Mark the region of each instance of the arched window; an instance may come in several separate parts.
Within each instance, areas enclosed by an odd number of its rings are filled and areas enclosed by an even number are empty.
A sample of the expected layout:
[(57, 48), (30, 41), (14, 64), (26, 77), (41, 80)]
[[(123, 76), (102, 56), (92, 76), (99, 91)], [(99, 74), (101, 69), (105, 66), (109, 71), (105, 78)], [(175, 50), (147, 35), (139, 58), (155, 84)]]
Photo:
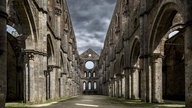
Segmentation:
[(83, 82), (83, 89), (85, 92), (86, 88), (86, 82)]
[(89, 82), (88, 85), (88, 89), (91, 90), (91, 82)]
[(7, 32), (9, 33), (14, 37), (19, 37), (20, 36), (16, 29), (9, 25), (7, 25)]
[(89, 72), (89, 77), (91, 77), (91, 72)]
[(93, 77), (96, 77), (95, 71), (93, 74)]
[(97, 84), (95, 80), (94, 85), (94, 90), (98, 89), (97, 88)]
[(87, 77), (87, 74), (85, 70), (84, 75), (84, 77)]

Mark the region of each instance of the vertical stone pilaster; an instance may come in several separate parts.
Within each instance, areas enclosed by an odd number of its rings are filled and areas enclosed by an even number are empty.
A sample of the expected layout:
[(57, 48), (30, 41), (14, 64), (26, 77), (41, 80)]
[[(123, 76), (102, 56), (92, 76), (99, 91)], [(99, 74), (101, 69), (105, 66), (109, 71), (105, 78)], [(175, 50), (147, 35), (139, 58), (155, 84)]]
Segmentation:
[(128, 99), (131, 99), (132, 89), (132, 81), (131, 70), (129, 68), (128, 79)]
[(117, 97), (122, 97), (122, 79), (120, 75), (119, 77), (119, 96)]
[(131, 83), (132, 87), (132, 93), (131, 91), (132, 94), (131, 95), (132, 99), (139, 99), (139, 72), (138, 68), (134, 67), (132, 67), (134, 68), (130, 70), (132, 70), (131, 76), (132, 74), (132, 85)]
[(6, 25), (7, 20), (6, 7), (6, 0), (1, 0), (0, 3), (0, 63), (1, 67), (0, 72), (0, 107), (3, 108), (4, 108), (6, 95), (7, 87), (7, 67), (6, 69), (7, 65), (7, 40)]
[(127, 72), (129, 72), (127, 68), (125, 70), (125, 98), (128, 99), (129, 97), (129, 73)]
[(66, 87), (67, 83), (67, 75), (65, 73), (63, 76), (63, 92), (62, 90), (63, 94), (63, 97), (67, 96), (66, 92), (67, 94), (67, 88), (66, 90), (67, 86)]
[(25, 69), (24, 74), (24, 102), (27, 103), (25, 102), (29, 101), (29, 66), (28, 57), (26, 54), (24, 57), (25, 62), (24, 60), (24, 64)]
[(150, 91), (151, 93), (150, 86), (150, 76), (148, 60), (149, 53), (148, 52), (148, 39), (147, 30), (148, 32), (147, 27), (148, 29), (147, 20), (148, 20), (147, 17), (147, 4), (146, 0), (142, 0), (140, 4), (141, 9), (140, 10), (140, 35), (141, 33), (140, 38), (140, 59), (141, 63), (140, 68), (142, 69), (141, 74), (141, 100), (146, 102), (150, 102), (151, 96)]
[(51, 71), (49, 66), (46, 72), (45, 71), (46, 79), (46, 98), (47, 100), (50, 99), (50, 71)]
[(192, 106), (192, 10), (191, 12), (192, 8), (192, 1), (190, 0), (186, 0), (185, 3), (185, 9), (184, 13), (185, 15), (184, 19), (186, 24), (185, 37), (184, 36), (185, 48), (185, 98), (186, 108), (191, 108)]
[(26, 72), (28, 75), (26, 80), (29, 80), (25, 82), (29, 82), (26, 84), (26, 88), (28, 89), (27, 93), (28, 97), (28, 100), (26, 101), (31, 102), (35, 102), (37, 97), (37, 91), (36, 88), (35, 90), (36, 86), (35, 80), (36, 82), (34, 71), (35, 73), (34, 67), (35, 63), (34, 65), (34, 59), (35, 57), (33, 53), (29, 52), (30, 53), (26, 53), (28, 60), (28, 66), (26, 70)]
[(163, 102), (162, 101), (162, 58), (161, 54), (153, 54), (152, 61), (152, 102), (159, 103)]
[(113, 89), (112, 87), (113, 91), (113, 95), (111, 96), (115, 97), (116, 90), (115, 89), (115, 80), (114, 80), (112, 85)]
[(119, 89), (118, 80), (116, 77), (115, 80), (115, 97), (118, 97), (119, 90), (118, 87)]
[(112, 97), (113, 92), (112, 85), (112, 81), (111, 79), (109, 86), (109, 96)]
[(125, 80), (125, 75), (123, 75), (122, 78), (122, 97), (125, 98), (126, 98), (125, 95), (126, 91), (126, 87), (124, 87), (128, 84), (125, 83), (126, 78)]
[(50, 99), (55, 99), (56, 97), (57, 92), (56, 89), (56, 82), (57, 84), (56, 79), (56, 70), (54, 67), (53, 69), (50, 73)]
[(60, 98), (64, 97), (64, 76), (61, 72), (62, 76), (61, 74), (62, 77), (60, 79)]

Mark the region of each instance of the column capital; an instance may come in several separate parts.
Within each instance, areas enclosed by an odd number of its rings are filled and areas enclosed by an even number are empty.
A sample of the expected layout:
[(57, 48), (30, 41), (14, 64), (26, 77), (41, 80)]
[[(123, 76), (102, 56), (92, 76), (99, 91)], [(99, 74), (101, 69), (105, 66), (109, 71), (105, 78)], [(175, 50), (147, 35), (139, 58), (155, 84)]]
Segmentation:
[(28, 58), (28, 60), (33, 60), (34, 62), (34, 53), (30, 52), (27, 52), (26, 54)]
[(153, 58), (151, 59), (155, 59), (153, 60), (160, 58), (165, 58), (163, 57), (165, 56), (160, 53), (153, 53), (151, 57)]

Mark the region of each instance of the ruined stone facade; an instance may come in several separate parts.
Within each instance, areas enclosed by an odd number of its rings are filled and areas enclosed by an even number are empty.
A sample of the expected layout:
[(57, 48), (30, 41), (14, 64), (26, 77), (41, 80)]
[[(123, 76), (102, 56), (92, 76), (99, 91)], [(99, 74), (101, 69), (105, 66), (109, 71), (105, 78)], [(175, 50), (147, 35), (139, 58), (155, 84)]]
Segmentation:
[(96, 52), (91, 49), (89, 49), (87, 50), (80, 55), (80, 61), (81, 77), (81, 88), (82, 94), (91, 95), (95, 95), (100, 94), (99, 81), (100, 74), (98, 70), (99, 70), (98, 67), (99, 56)]
[[(67, 96), (74, 96), (80, 94), (80, 70), (78, 66), (79, 62), (79, 56), (77, 50), (76, 41), (68, 9), (67, 4), (65, 0), (1, 0), (0, 3), (0, 26), (1, 31), (0, 42), (0, 62), (1, 66), (0, 77), (0, 107), (3, 108), (5, 101), (20, 101), (34, 103), (38, 103), (43, 102), (49, 99), (58, 99)], [(15, 31), (11, 30), (14, 28)]]
[(185, 100), (187, 108), (192, 108), (192, 65), (191, 59), (192, 51), (192, 38), (191, 34), (192, 30), (191, 24), (192, 14), (192, 4), (191, 0), (118, 0), (116, 6), (107, 34), (104, 45), (104, 47), (100, 55), (99, 66), (99, 71), (103, 74), (102, 81), (102, 90), (103, 94), (116, 97), (122, 97), (130, 99), (140, 99), (146, 102), (163, 102), (164, 99)]
[[(103, 49), (99, 57), (90, 49), (85, 53), (79, 56), (77, 52), (76, 41), (69, 14), (65, 0), (0, 0), (0, 67), (0, 107), (3, 108), (6, 100), (11, 101), (21, 100), (25, 102), (34, 102), (32, 103), (42, 102), (48, 99), (56, 99), (68, 96), (73, 96), (82, 93), (93, 94), (94, 90), (90, 92), (86, 90), (89, 84), (86, 84), (84, 93), (84, 82), (97, 82), (96, 88), (98, 93), (115, 97), (121, 97), (131, 99), (140, 99), (146, 102), (161, 102), (165, 99), (185, 100), (187, 108), (192, 108), (192, 24), (192, 0), (117, 0), (116, 7), (108, 30)], [(91, 69), (86, 69), (85, 65), (87, 61), (94, 61), (95, 66), (92, 70), (96, 72), (96, 78), (87, 78), (87, 74)], [(15, 28), (17, 32), (12, 32), (6, 31), (6, 26)], [(90, 85), (94, 88), (93, 83)], [(94, 76), (93, 73), (89, 75)], [(91, 57), (89, 55), (91, 51)]]

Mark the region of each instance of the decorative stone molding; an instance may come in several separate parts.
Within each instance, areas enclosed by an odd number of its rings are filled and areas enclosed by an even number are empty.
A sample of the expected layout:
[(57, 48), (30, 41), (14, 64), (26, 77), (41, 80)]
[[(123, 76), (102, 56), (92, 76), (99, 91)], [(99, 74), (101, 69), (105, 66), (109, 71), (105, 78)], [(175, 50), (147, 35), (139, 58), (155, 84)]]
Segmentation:
[(24, 52), (27, 53), (33, 53), (33, 55), (38, 55), (47, 56), (47, 53), (42, 52), (31, 49), (24, 49)]
[(160, 53), (153, 53), (152, 58), (153, 61), (151, 62), (155, 62), (156, 59), (160, 58), (164, 58), (164, 56)]
[(59, 16), (62, 14), (62, 9), (61, 11), (60, 7), (55, 7), (55, 14)]
[(51, 72), (53, 70), (53, 66), (51, 65), (49, 65), (47, 66), (48, 72)]
[(34, 53), (30, 52), (31, 53), (27, 53), (29, 60), (33, 60), (34, 62)]
[(50, 73), (53, 69), (54, 68), (61, 68), (59, 66), (53, 65), (48, 65), (48, 70)]

